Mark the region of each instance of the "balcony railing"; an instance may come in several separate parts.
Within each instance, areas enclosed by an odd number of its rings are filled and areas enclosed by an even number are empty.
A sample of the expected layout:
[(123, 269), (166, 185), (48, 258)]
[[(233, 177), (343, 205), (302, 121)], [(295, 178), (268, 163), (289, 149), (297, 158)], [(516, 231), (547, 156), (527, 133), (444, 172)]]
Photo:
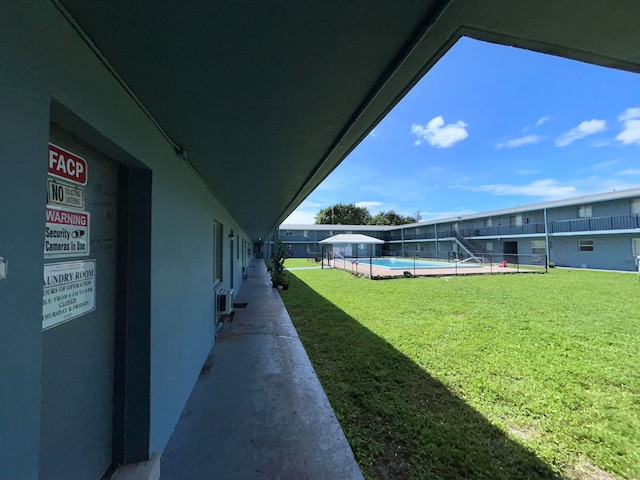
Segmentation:
[(290, 235), (282, 234), (282, 231), (281, 233), (280, 240), (281, 240), (286, 243), (288, 241), (293, 241), (300, 242), (298, 241), (314, 242), (314, 238), (313, 235), (309, 235), (305, 237), (304, 235), (300, 234), (294, 234)]
[(549, 223), (549, 233), (566, 233), (588, 231), (619, 230), (640, 229), (640, 215), (622, 215), (620, 216), (601, 217), (591, 218), (583, 218), (571, 220), (555, 221)]
[(409, 240), (434, 239), (435, 237), (434, 232), (418, 232), (420, 233), (412, 232), (405, 232), (404, 234), (404, 238), (405, 240)]
[(523, 235), (545, 233), (544, 223), (531, 223), (515, 226), (498, 226), (484, 227), (472, 229), (461, 229), (459, 233), (465, 237), (492, 236)]
[(398, 231), (392, 231), (385, 240), (390, 241), (402, 240), (402, 236), (400, 232)]
[[(573, 219), (549, 222), (549, 233), (566, 233), (595, 231), (640, 229), (640, 215), (622, 215), (618, 216)], [(496, 236), (545, 234), (545, 223), (531, 223), (515, 226), (496, 226), (476, 228), (465, 228), (459, 230), (459, 234), (466, 238)], [(323, 232), (317, 231), (315, 238), (311, 233), (306, 237), (298, 234), (286, 235), (280, 235), (283, 241), (315, 243), (331, 236), (329, 232)], [(398, 241), (403, 239), (400, 229), (386, 232), (361, 232), (388, 241)], [(431, 231), (418, 233), (405, 230), (403, 240), (435, 240), (435, 233)], [(437, 233), (437, 239), (450, 238), (456, 236), (453, 230), (444, 230)]]

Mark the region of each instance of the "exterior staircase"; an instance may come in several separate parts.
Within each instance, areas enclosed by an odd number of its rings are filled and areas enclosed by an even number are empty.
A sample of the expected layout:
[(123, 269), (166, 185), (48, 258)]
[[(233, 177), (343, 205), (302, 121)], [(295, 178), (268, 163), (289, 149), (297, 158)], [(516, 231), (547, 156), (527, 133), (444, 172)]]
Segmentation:
[(479, 248), (470, 241), (463, 236), (457, 231), (454, 230), (452, 231), (454, 240), (468, 255), (473, 256), (477, 256), (483, 253)]

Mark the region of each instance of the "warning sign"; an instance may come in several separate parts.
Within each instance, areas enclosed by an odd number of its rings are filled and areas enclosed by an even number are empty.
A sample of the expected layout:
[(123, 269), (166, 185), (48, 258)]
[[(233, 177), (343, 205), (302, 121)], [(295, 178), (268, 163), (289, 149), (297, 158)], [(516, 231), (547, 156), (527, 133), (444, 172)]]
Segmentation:
[(51, 179), (48, 179), (48, 203), (80, 209), (84, 209), (84, 192), (82, 188), (76, 187), (62, 183), (57, 182)]
[(95, 276), (96, 260), (91, 260), (50, 264), (44, 264), (43, 310), (42, 329), (47, 329), (91, 312), (95, 310)]
[(48, 205), (46, 211), (46, 221), (44, 251), (44, 258), (56, 258), (80, 256), (88, 256), (90, 243), (90, 217), (88, 212), (81, 212), (68, 210)]
[(49, 147), (48, 170), (49, 174), (68, 181), (82, 185), (86, 185), (87, 181), (87, 163), (85, 159), (75, 154), (56, 145), (50, 143)]

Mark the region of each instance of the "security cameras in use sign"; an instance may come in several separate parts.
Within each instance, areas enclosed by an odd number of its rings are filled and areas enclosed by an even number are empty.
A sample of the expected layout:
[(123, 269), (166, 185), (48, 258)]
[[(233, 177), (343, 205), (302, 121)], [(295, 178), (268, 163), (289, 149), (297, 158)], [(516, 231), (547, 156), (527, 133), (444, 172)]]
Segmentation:
[(75, 154), (56, 145), (49, 143), (48, 169), (48, 173), (53, 176), (76, 184), (85, 185), (87, 184), (88, 167), (85, 159)]
[(57, 258), (66, 257), (85, 256), (89, 255), (90, 241), (90, 214), (87, 212), (81, 212), (55, 207), (48, 205), (46, 211), (46, 226), (45, 231), (44, 254), (44, 258)]

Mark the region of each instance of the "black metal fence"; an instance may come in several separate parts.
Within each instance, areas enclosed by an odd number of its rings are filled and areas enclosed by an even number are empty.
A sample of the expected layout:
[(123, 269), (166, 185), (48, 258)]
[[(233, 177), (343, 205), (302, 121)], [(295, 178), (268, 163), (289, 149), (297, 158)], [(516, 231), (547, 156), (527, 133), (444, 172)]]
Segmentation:
[[(380, 277), (446, 275), (488, 274), (493, 273), (546, 273), (548, 268), (546, 254), (507, 254), (503, 253), (474, 255), (470, 255), (459, 252), (447, 252), (437, 257), (428, 252), (414, 252), (404, 255), (386, 251), (380, 257), (348, 257), (327, 253), (321, 261), (323, 266), (341, 269), (375, 278)], [(318, 258), (314, 258), (314, 261), (319, 263)]]

